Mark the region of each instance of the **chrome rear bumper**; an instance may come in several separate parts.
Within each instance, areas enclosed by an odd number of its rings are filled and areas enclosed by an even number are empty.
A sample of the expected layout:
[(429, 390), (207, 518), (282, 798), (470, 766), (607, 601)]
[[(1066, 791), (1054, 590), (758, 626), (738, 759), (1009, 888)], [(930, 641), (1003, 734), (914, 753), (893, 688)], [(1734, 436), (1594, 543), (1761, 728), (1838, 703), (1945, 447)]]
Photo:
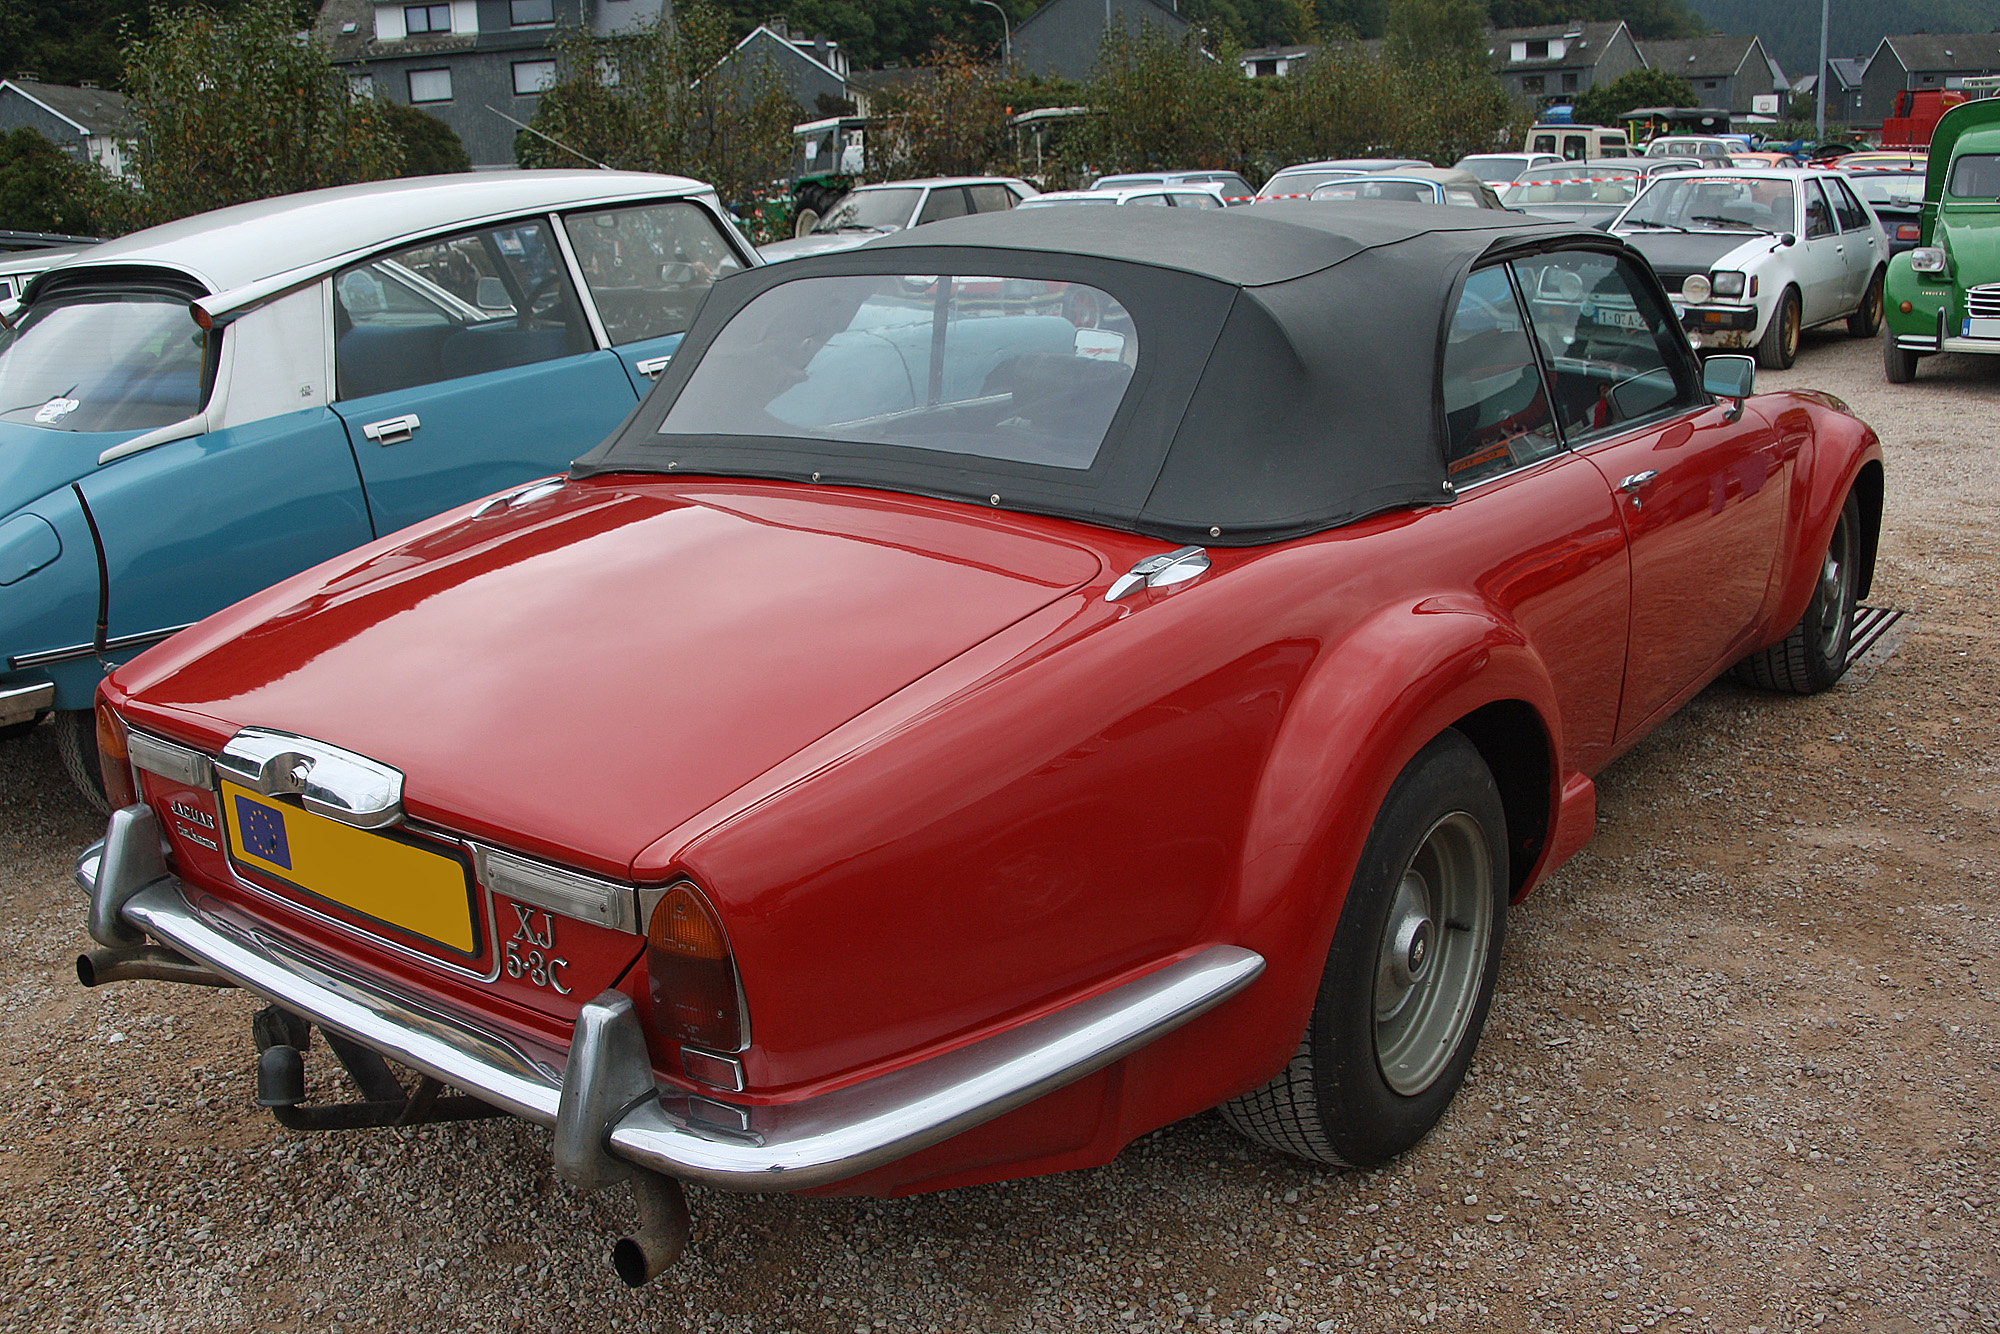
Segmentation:
[(904, 1069), (799, 1102), (774, 1106), (730, 1104), (657, 1086), (630, 998), (610, 991), (583, 1006), (566, 1055), (533, 1052), (469, 1018), (313, 957), (279, 938), (202, 911), (163, 863), (157, 818), (139, 805), (114, 813), (106, 838), (80, 857), (75, 877), (90, 899), (92, 935), (105, 945), (128, 948), (147, 935), (285, 1008), (528, 1120), (555, 1127), (554, 1161), (560, 1175), (584, 1188), (611, 1184), (638, 1167), (709, 1186), (740, 1191), (793, 1191), (830, 1184), (896, 1160), (1003, 1114), (1115, 1061), (1236, 994), (1262, 973), (1263, 957), (1238, 947), (1218, 945), (1040, 1019)]

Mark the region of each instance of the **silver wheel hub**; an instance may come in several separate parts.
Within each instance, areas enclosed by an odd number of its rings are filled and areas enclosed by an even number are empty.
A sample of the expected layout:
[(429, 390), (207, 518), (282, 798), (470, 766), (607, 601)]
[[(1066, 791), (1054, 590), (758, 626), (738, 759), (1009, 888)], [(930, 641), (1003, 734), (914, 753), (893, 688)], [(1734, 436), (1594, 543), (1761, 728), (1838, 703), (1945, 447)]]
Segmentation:
[(1434, 1083), (1460, 1050), (1482, 989), (1494, 923), (1496, 888), (1494, 867), (1484, 829), (1469, 813), (1455, 812), (1440, 819), (1427, 834), (1398, 883), (1377, 948), (1374, 991), (1376, 1061), (1386, 1083), (1399, 1094), (1416, 1095)]

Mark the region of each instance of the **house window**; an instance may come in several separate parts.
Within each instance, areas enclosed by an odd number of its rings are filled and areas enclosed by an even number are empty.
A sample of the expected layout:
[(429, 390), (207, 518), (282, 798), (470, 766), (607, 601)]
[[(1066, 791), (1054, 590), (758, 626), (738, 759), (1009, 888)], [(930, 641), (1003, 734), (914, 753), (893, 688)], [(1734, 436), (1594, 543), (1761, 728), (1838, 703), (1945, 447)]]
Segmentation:
[(407, 5), (404, 10), (406, 33), (412, 36), (435, 33), (448, 33), (452, 32), (451, 5), (447, 4)]
[(450, 101), (452, 97), (451, 71), (447, 69), (411, 70), (408, 76), (410, 103), (429, 103)]
[(510, 0), (510, 19), (513, 26), (546, 26), (554, 23), (553, 0)]
[(1705, 80), (1702, 84), (1703, 89), (1708, 90), (1713, 90), (1719, 87), (1719, 80)]
[(1522, 77), (1522, 88), (1525, 93), (1539, 94), (1545, 91), (1545, 76), (1539, 75), (1532, 75)]
[(1562, 90), (1567, 91), (1577, 91), (1579, 84), (1579, 75), (1574, 72), (1564, 72), (1561, 77)]
[(1274, 59), (1259, 59), (1252, 62), (1252, 77), (1275, 77), (1278, 73), (1278, 62)]
[(356, 99), (375, 97), (376, 90), (373, 74), (351, 75), (348, 80), (349, 94)]
[(1530, 40), (1525, 43), (1524, 59), (1545, 59), (1549, 57), (1549, 42), (1545, 40)]
[(517, 62), (512, 65), (514, 94), (518, 96), (537, 95), (553, 86), (556, 80), (556, 62), (551, 60)]

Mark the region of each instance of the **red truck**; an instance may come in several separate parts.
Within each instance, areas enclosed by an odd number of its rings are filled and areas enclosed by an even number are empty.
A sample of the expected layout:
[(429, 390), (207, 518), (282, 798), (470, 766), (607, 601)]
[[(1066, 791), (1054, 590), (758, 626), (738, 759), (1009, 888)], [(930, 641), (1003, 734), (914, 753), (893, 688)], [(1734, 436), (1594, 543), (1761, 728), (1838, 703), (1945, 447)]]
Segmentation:
[(1885, 149), (1897, 148), (1928, 149), (1935, 126), (1946, 110), (1967, 100), (1965, 93), (1954, 90), (1905, 90), (1897, 92), (1891, 115), (1883, 122), (1881, 147)]

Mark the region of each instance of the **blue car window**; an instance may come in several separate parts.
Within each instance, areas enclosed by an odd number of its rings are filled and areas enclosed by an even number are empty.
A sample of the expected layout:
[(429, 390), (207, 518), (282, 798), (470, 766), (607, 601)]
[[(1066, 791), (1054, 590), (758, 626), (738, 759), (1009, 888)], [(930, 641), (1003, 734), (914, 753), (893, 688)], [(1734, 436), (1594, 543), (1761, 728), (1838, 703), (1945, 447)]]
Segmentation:
[(901, 276), (811, 277), (767, 290), (736, 314), (708, 348), (659, 428), (663, 435), (782, 437), (907, 447), (1071, 469), (1089, 468), (1123, 399), (1138, 355), (1138, 335), (1123, 304), (1097, 288), (1033, 278)]
[(587, 288), (613, 346), (685, 332), (699, 303), (715, 279), (743, 268), (743, 262), (723, 237), (712, 217), (697, 205), (678, 201), (568, 215), (563, 221)]
[(205, 335), (190, 318), (187, 297), (155, 292), (98, 292), (79, 292), (35, 303), (14, 329), (0, 333), (0, 420), (68, 431), (144, 431), (188, 418), (200, 408), (205, 396)]
[(534, 220), (487, 228), (415, 246), (344, 270), (334, 280), (338, 396), (345, 401), (590, 351), (593, 341), (579, 300), (545, 221)]

